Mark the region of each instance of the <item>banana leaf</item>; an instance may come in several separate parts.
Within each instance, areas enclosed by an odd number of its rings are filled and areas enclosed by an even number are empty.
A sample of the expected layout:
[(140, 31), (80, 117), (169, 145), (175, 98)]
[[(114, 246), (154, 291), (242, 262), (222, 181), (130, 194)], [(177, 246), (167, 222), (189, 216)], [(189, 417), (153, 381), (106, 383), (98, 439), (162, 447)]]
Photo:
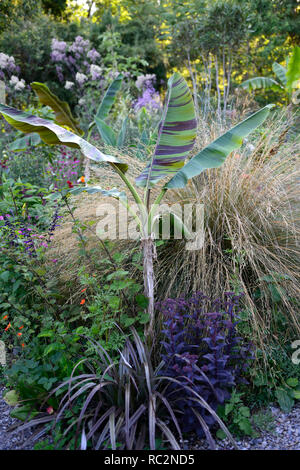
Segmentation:
[(45, 84), (37, 82), (32, 82), (31, 85), (32, 88), (35, 92), (39, 99), (41, 103), (52, 108), (55, 114), (55, 119), (57, 123), (63, 126), (67, 126), (71, 129), (77, 134), (81, 136), (85, 133), (80, 129), (78, 120), (72, 115), (70, 108), (67, 102), (62, 101), (53, 93), (50, 90)]
[(267, 77), (255, 77), (242, 82), (241, 87), (247, 90), (248, 91), (250, 91), (258, 89), (278, 89), (282, 88), (280, 84), (275, 80), (271, 78)]
[(72, 189), (68, 192), (73, 195), (77, 195), (83, 192), (90, 194), (100, 193), (104, 196), (111, 197), (125, 201), (127, 200), (127, 196), (125, 192), (124, 191), (120, 191), (116, 188), (112, 188), (111, 190), (105, 190), (100, 187), (80, 187)]
[(96, 114), (96, 117), (103, 120), (106, 119), (115, 101), (115, 98), (117, 93), (120, 89), (122, 84), (123, 76), (122, 74), (119, 74), (117, 78), (112, 82), (105, 94)]
[(121, 148), (124, 146), (128, 125), (129, 120), (128, 116), (126, 116), (122, 123), (121, 129), (118, 135), (117, 143), (117, 147), (120, 148)]
[(95, 123), (103, 141), (108, 145), (113, 146), (111, 147), (116, 147), (117, 143), (117, 139), (115, 134), (112, 128), (105, 123), (102, 119), (95, 117)]
[(36, 146), (40, 144), (41, 143), (41, 139), (38, 133), (33, 133), (19, 138), (12, 142), (8, 147), (9, 150), (14, 151), (22, 151), (27, 149), (32, 146)]
[(168, 92), (162, 120), (160, 124), (155, 151), (151, 161), (140, 175), (136, 179), (136, 185), (143, 187), (151, 187), (161, 179), (169, 175), (171, 176), (179, 170), (184, 164), (185, 159), (193, 147), (195, 142), (197, 125), (194, 105), (191, 93), (185, 80), (179, 73), (175, 73), (169, 80), (168, 85)]
[(287, 82), (286, 86), (289, 93), (292, 93), (293, 89), (296, 86), (296, 82), (300, 79), (300, 48), (299, 46), (295, 46), (295, 47), (290, 58), (289, 57), (287, 72)]
[(121, 162), (114, 156), (104, 154), (101, 151), (91, 144), (77, 135), (61, 127), (54, 123), (11, 107), (0, 104), (0, 112), (9, 124), (10, 124), (17, 129), (25, 133), (30, 133), (35, 132), (39, 134), (43, 142), (52, 145), (62, 144), (72, 148), (78, 148), (88, 158), (98, 162), (106, 162), (117, 167), (121, 172), (125, 173), (128, 169), (128, 165)]
[(241, 146), (244, 138), (248, 136), (252, 131), (262, 124), (269, 114), (270, 110), (274, 105), (268, 105), (263, 108), (246, 119), (228, 131), (206, 147), (195, 156), (189, 160), (186, 164), (165, 186), (165, 189), (182, 188), (187, 184), (188, 180), (198, 175), (203, 171), (210, 168), (216, 168), (221, 166), (229, 154)]
[(287, 69), (283, 66), (282, 65), (277, 63), (278, 62), (274, 62), (272, 66), (272, 68), (277, 77), (280, 81), (284, 87), (286, 87), (287, 79), (286, 75), (287, 73)]

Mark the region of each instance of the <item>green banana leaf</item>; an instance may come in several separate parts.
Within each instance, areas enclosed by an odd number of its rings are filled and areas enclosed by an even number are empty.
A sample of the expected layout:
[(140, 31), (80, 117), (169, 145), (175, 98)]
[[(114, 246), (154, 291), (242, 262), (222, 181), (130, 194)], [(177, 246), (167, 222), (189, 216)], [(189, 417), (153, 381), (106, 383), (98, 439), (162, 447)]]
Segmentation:
[(32, 82), (31, 85), (32, 88), (35, 92), (39, 99), (41, 103), (52, 108), (55, 114), (55, 119), (57, 123), (64, 126), (67, 126), (71, 129), (77, 134), (81, 136), (85, 133), (80, 129), (78, 120), (72, 115), (70, 108), (67, 102), (62, 101), (53, 93), (50, 90), (45, 84), (37, 82)]
[(187, 184), (188, 180), (198, 175), (203, 171), (210, 168), (216, 168), (221, 166), (229, 154), (241, 146), (244, 138), (248, 136), (252, 131), (262, 124), (269, 114), (270, 110), (274, 105), (269, 104), (243, 121), (228, 131), (206, 147), (195, 156), (189, 160), (186, 164), (165, 186), (165, 189), (182, 188)]
[(300, 79), (300, 48), (299, 46), (295, 46), (292, 53), (291, 57), (289, 58), (286, 78), (287, 76), (287, 81), (286, 86), (289, 93), (292, 93), (293, 89), (293, 84), (295, 87), (295, 83)]
[(122, 74), (119, 74), (117, 78), (112, 82), (105, 94), (96, 114), (96, 117), (103, 120), (106, 119), (115, 101), (116, 95), (117, 93), (120, 89), (122, 84), (123, 76)]
[(95, 117), (95, 122), (102, 139), (106, 144), (111, 146), (116, 147), (117, 143), (117, 140), (116, 135), (112, 128), (105, 123), (102, 119)]
[(121, 162), (114, 156), (104, 154), (101, 151), (91, 144), (77, 135), (61, 127), (54, 123), (5, 105), (0, 105), (0, 112), (9, 124), (10, 124), (17, 129), (25, 133), (37, 132), (45, 143), (52, 145), (62, 144), (68, 147), (80, 149), (84, 156), (97, 162), (106, 162), (117, 167), (121, 172), (125, 173), (128, 169), (128, 165)]
[(11, 143), (8, 147), (9, 150), (14, 151), (22, 151), (27, 149), (30, 147), (39, 145), (41, 143), (41, 139), (38, 133), (33, 133), (17, 139)]
[(68, 192), (73, 195), (77, 195), (83, 192), (87, 192), (89, 194), (101, 193), (103, 196), (107, 196), (111, 197), (125, 201), (127, 201), (127, 196), (125, 192), (124, 191), (120, 191), (116, 188), (112, 188), (111, 190), (104, 190), (100, 187), (80, 187), (72, 189)]
[(117, 147), (121, 149), (124, 145), (127, 131), (129, 119), (128, 116), (126, 116), (122, 123), (121, 129), (118, 135), (117, 143)]
[(287, 69), (283, 66), (282, 65), (277, 63), (278, 62), (274, 62), (272, 66), (273, 71), (277, 77), (284, 87), (286, 87), (287, 79), (286, 75), (287, 73)]
[(179, 170), (184, 164), (185, 159), (193, 147), (195, 142), (197, 125), (193, 100), (191, 93), (185, 80), (179, 73), (174, 73), (168, 82), (168, 93), (158, 134), (158, 138), (153, 156), (151, 161), (140, 175), (136, 179), (136, 185), (143, 187), (151, 187), (161, 179), (169, 175), (171, 176)]
[(248, 91), (250, 91), (258, 89), (278, 89), (282, 88), (280, 84), (275, 80), (271, 78), (267, 77), (255, 77), (242, 82), (241, 87), (247, 90)]

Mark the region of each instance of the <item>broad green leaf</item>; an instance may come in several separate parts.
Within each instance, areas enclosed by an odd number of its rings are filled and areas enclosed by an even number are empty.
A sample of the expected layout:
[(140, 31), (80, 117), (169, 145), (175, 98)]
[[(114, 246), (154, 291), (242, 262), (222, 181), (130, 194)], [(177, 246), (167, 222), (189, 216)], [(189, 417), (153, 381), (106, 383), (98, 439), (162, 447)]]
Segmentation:
[(286, 75), (287, 73), (287, 69), (283, 66), (282, 65), (277, 63), (278, 62), (274, 62), (272, 66), (272, 68), (277, 77), (280, 81), (284, 87), (286, 87), (287, 79)]
[(255, 77), (242, 82), (241, 87), (247, 90), (248, 91), (250, 91), (258, 89), (278, 89), (282, 88), (280, 84), (275, 80), (271, 78), (267, 77)]
[(287, 379), (286, 382), (289, 387), (293, 387), (293, 388), (297, 386), (299, 382), (299, 380), (297, 378), (291, 377)]
[(41, 141), (39, 134), (35, 133), (33, 133), (20, 138), (19, 138), (14, 141), (8, 146), (9, 150), (14, 151), (20, 151), (28, 149), (28, 147), (35, 146), (39, 145)]
[(296, 85), (296, 83), (300, 78), (300, 48), (299, 46), (295, 46), (292, 53), (291, 57), (289, 58), (286, 78), (287, 76), (287, 82), (286, 86), (289, 93), (292, 93), (293, 87), (297, 86)]
[(242, 431), (247, 435), (251, 436), (253, 433), (253, 429), (250, 422), (248, 418), (245, 417), (240, 420), (239, 419), (238, 425), (241, 431)]
[(179, 170), (184, 164), (185, 159), (193, 147), (195, 142), (197, 125), (193, 100), (191, 93), (185, 80), (179, 73), (175, 73), (169, 80), (168, 85), (168, 92), (162, 120), (160, 124), (156, 146), (152, 159), (140, 176), (136, 178), (136, 184), (141, 187), (152, 186), (161, 179), (167, 176), (171, 176)]
[(300, 390), (294, 390), (293, 393), (293, 397), (298, 400), (300, 399)]
[(78, 120), (72, 115), (70, 108), (67, 102), (62, 101), (54, 94), (50, 90), (45, 84), (37, 82), (32, 82), (31, 85), (32, 89), (34, 90), (38, 97), (40, 102), (45, 105), (51, 107), (55, 114), (55, 119), (58, 124), (69, 127), (77, 134), (81, 136), (85, 133), (80, 129)]
[(117, 146), (118, 148), (122, 148), (124, 146), (125, 140), (128, 124), (129, 119), (128, 116), (126, 116), (122, 123), (121, 129), (118, 135)]
[(121, 162), (114, 156), (104, 154), (94, 146), (79, 136), (61, 127), (54, 123), (5, 105), (0, 105), (0, 111), (7, 122), (17, 129), (25, 133), (37, 132), (45, 143), (52, 145), (62, 144), (72, 148), (78, 148), (88, 158), (98, 162), (107, 162), (113, 166), (117, 166), (124, 174), (127, 171), (128, 165)]
[(115, 188), (114, 188), (110, 190), (104, 190), (100, 187), (80, 187), (78, 188), (72, 189), (72, 190), (68, 192), (73, 195), (77, 195), (83, 192), (87, 192), (89, 194), (101, 193), (103, 196), (107, 196), (126, 201), (127, 200), (127, 196), (125, 192), (124, 191), (120, 191)]
[(28, 404), (15, 408), (10, 412), (10, 416), (13, 418), (20, 419), (18, 420), (24, 421), (32, 419), (39, 414), (39, 411), (32, 409), (32, 405)]
[(95, 122), (98, 130), (101, 136), (101, 137), (106, 144), (111, 146), (116, 148), (117, 142), (116, 136), (112, 128), (105, 123), (102, 119), (95, 117)]
[(120, 90), (122, 84), (123, 76), (122, 74), (119, 74), (117, 78), (112, 82), (105, 94), (96, 114), (96, 117), (103, 120), (107, 117), (114, 103), (117, 92)]
[(187, 183), (189, 179), (198, 175), (203, 171), (210, 168), (216, 168), (221, 166), (229, 154), (234, 150), (238, 149), (243, 144), (243, 139), (249, 135), (252, 131), (262, 124), (269, 114), (270, 110), (274, 105), (268, 105), (255, 113), (228, 131), (206, 147), (195, 156), (189, 160), (186, 164), (165, 186), (166, 189), (183, 188)]
[(282, 388), (278, 388), (275, 392), (275, 395), (279, 404), (281, 409), (286, 413), (290, 412), (294, 404), (294, 399), (290, 396), (289, 391), (288, 391)]
[(19, 401), (19, 397), (17, 392), (15, 391), (17, 390), (10, 390), (3, 396), (3, 400), (10, 406), (15, 406), (17, 405)]

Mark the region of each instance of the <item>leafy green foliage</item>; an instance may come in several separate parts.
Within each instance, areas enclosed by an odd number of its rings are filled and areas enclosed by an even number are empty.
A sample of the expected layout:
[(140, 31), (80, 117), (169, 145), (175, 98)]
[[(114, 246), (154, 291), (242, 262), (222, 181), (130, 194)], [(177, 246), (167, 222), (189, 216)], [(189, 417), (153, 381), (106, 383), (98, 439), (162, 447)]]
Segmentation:
[[(249, 407), (245, 406), (242, 399), (243, 394), (238, 392), (234, 390), (229, 401), (224, 405), (219, 406), (218, 413), (222, 420), (227, 424), (230, 431), (235, 435), (239, 437), (245, 435), (253, 437), (258, 435), (254, 431), (251, 421), (251, 415)], [(217, 437), (221, 438), (225, 438), (226, 436), (222, 429), (217, 432)]]
[(38, 97), (42, 105), (48, 106), (54, 111), (55, 115), (55, 119), (57, 123), (63, 126), (66, 126), (70, 128), (79, 135), (83, 135), (83, 131), (80, 129), (78, 121), (72, 114), (69, 106), (67, 102), (61, 101), (45, 84), (37, 82), (32, 82), (31, 87), (35, 92)]

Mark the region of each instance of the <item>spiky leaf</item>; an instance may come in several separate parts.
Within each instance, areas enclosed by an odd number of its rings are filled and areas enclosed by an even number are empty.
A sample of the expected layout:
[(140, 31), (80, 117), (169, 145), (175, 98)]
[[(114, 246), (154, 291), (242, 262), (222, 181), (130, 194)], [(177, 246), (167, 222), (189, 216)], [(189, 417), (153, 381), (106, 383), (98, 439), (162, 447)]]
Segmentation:
[(37, 82), (32, 82), (31, 85), (32, 88), (35, 92), (38, 97), (40, 102), (45, 105), (51, 107), (55, 114), (55, 119), (58, 124), (71, 128), (75, 133), (79, 135), (83, 135), (85, 133), (80, 129), (78, 120), (72, 115), (70, 108), (67, 102), (62, 101), (53, 93), (50, 90), (45, 84)]
[(37, 132), (45, 143), (52, 145), (61, 144), (68, 146), (66, 147), (78, 148), (88, 158), (98, 162), (106, 162), (117, 167), (124, 173), (127, 171), (128, 165), (121, 162), (114, 156), (104, 154), (98, 149), (77, 135), (61, 127), (54, 123), (11, 107), (0, 104), (0, 112), (10, 125), (25, 133)]
[(191, 93), (185, 80), (180, 74), (176, 73), (169, 79), (168, 86), (168, 93), (161, 123), (159, 129), (157, 143), (152, 160), (136, 180), (137, 185), (143, 187), (153, 185), (163, 178), (169, 175), (171, 176), (179, 170), (184, 164), (184, 160), (194, 146), (196, 135), (196, 128), (197, 124), (195, 114), (194, 104)]
[(241, 146), (245, 137), (246, 137), (264, 121), (268, 115), (273, 105), (268, 105), (255, 113), (231, 129), (206, 147), (189, 161), (186, 164), (164, 187), (168, 189), (175, 188), (183, 188), (187, 183), (189, 179), (198, 175), (205, 169), (216, 168), (222, 165), (229, 154), (234, 150)]

